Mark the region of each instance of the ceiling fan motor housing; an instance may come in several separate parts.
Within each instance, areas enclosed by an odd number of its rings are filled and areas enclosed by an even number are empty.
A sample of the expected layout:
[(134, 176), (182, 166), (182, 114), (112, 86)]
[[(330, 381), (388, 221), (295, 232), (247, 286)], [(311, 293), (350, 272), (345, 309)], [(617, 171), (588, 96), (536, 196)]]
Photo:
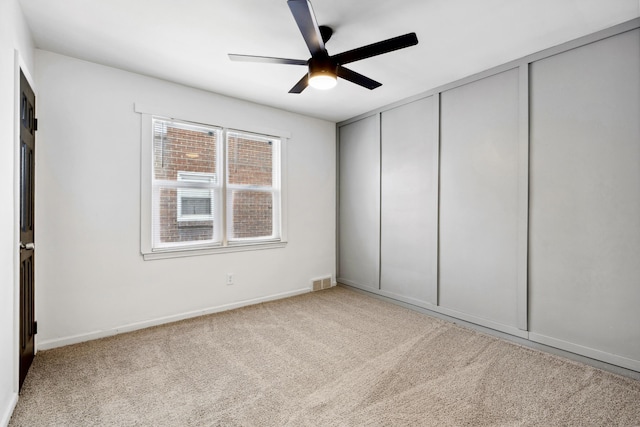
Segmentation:
[(318, 56), (310, 58), (308, 62), (308, 74), (309, 78), (317, 76), (326, 76), (336, 78), (337, 74), (337, 64), (328, 56)]

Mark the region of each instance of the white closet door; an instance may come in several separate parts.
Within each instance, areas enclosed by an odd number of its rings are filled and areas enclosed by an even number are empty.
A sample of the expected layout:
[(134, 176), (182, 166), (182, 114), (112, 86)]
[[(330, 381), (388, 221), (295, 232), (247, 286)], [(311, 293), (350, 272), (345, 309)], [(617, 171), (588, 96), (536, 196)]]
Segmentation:
[(519, 71), (513, 69), (443, 92), (441, 97), (440, 253), (439, 268), (439, 302), (442, 307), (454, 311), (456, 316), (512, 333), (517, 332), (518, 203), (518, 95)]
[(379, 119), (376, 115), (340, 127), (339, 132), (339, 265), (338, 280), (344, 283), (367, 288), (379, 289), (380, 233), (380, 150)]
[(640, 371), (640, 31), (634, 30), (538, 61), (531, 65), (531, 158), (530, 231), (530, 317), (531, 339)]
[(381, 116), (382, 173), (381, 232), (381, 288), (384, 292), (400, 297), (409, 302), (436, 304), (437, 258), (437, 179), (438, 151), (434, 112), (433, 97), (429, 97), (383, 112)]

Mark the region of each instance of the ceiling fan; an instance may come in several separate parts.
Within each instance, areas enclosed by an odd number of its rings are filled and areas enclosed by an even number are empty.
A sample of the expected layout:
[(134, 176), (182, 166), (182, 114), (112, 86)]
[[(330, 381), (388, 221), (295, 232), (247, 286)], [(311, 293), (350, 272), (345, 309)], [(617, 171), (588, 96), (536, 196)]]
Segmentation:
[(305, 60), (234, 54), (228, 55), (231, 60), (236, 61), (294, 65), (307, 65), (308, 73), (304, 75), (300, 81), (293, 86), (289, 93), (299, 94), (309, 85), (321, 89), (328, 89), (336, 85), (337, 77), (347, 80), (371, 90), (381, 86), (382, 84), (343, 66), (346, 64), (418, 44), (416, 33), (410, 33), (351, 50), (332, 56), (328, 54), (325, 44), (334, 32), (329, 26), (318, 26), (311, 4), (309, 0), (287, 0), (288, 5), (299, 28), (311, 54), (311, 59)]

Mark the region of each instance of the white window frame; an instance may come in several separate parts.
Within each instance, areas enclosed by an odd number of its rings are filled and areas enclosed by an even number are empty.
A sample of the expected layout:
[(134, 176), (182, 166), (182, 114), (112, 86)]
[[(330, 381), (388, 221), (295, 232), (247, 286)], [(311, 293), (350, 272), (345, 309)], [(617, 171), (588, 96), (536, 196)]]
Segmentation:
[[(272, 249), (285, 247), (287, 243), (287, 176), (286, 172), (287, 143), (290, 138), (289, 132), (250, 126), (245, 124), (230, 126), (207, 124), (213, 122), (206, 117), (194, 117), (187, 119), (177, 115), (151, 109), (136, 103), (133, 110), (141, 115), (141, 230), (141, 253), (144, 260), (149, 260), (245, 251)], [(277, 162), (279, 170), (279, 185), (278, 196), (274, 198), (273, 213), (274, 217), (273, 226), (279, 233), (279, 237), (270, 237), (234, 239), (230, 241), (226, 238), (227, 232), (221, 226), (219, 231), (225, 233), (220, 242), (194, 242), (190, 244), (169, 245), (154, 248), (152, 243), (153, 179), (153, 135), (152, 122), (154, 117), (223, 129), (222, 138), (224, 166), (222, 170), (226, 171), (226, 132), (232, 132), (279, 139), (279, 149), (274, 154), (274, 170)], [(219, 177), (221, 195), (212, 197), (213, 203), (222, 203), (222, 210), (225, 224), (229, 225), (226, 206), (226, 177)]]

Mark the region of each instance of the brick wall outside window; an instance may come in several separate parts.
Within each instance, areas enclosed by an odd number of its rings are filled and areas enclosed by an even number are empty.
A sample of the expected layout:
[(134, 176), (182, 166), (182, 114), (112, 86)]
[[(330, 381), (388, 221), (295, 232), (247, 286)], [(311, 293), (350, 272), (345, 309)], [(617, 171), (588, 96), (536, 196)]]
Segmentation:
[[(270, 142), (259, 139), (248, 139), (232, 134), (228, 139), (227, 157), (228, 167), (228, 181), (229, 185), (238, 184), (243, 184), (272, 187), (273, 148)], [(233, 216), (232, 237), (238, 238), (272, 236), (272, 221), (273, 198), (271, 193), (242, 190), (230, 192), (231, 196), (227, 203), (232, 203), (233, 209)]]

